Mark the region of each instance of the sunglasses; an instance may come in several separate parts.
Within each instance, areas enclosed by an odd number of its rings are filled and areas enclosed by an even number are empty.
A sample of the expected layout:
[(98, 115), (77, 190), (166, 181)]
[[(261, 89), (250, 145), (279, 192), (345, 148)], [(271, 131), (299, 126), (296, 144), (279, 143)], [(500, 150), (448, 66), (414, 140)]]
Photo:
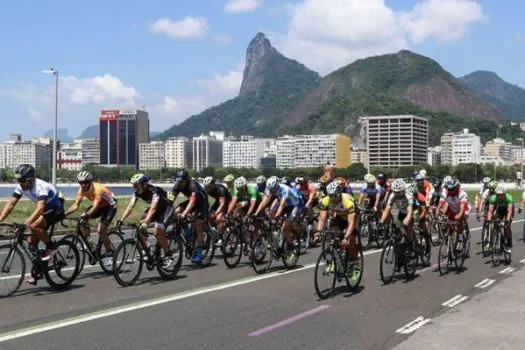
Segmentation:
[(80, 187), (81, 186), (85, 186), (90, 184), (90, 182), (88, 181), (81, 181), (83, 182), (79, 182)]

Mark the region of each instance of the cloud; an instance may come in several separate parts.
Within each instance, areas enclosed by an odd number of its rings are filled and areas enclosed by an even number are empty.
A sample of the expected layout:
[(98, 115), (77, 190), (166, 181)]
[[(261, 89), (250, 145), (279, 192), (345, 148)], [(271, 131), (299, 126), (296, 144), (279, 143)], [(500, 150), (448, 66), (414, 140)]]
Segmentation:
[(198, 79), (195, 84), (201, 87), (208, 92), (209, 97), (213, 100), (218, 102), (222, 102), (228, 99), (230, 99), (238, 95), (241, 85), (243, 77), (244, 63), (238, 63), (235, 68), (224, 74), (219, 72), (212, 72), (212, 79)]
[(287, 33), (271, 35), (275, 45), (282, 53), (299, 61), (324, 75), (359, 58), (395, 52), (409, 47), (409, 38), (412, 43), (417, 44), (430, 38), (435, 38), (441, 41), (449, 41), (458, 39), (466, 34), (469, 24), (485, 19), (481, 6), (474, 0), (425, 0), (418, 3), (409, 11), (396, 12), (387, 5), (384, 0), (305, 0), (287, 8), (288, 18)]
[(482, 21), (487, 18), (483, 13), (482, 7), (478, 2), (471, 0), (426, 0), (415, 5), (411, 11), (402, 11), (399, 15), (399, 21), (401, 26), (409, 35), (412, 42), (418, 44), (432, 37), (442, 42), (457, 40), (466, 34), (468, 26), (475, 22)]
[(73, 76), (62, 77), (59, 85), (72, 104), (83, 104), (90, 103), (101, 104), (110, 102), (129, 105), (134, 104), (136, 99), (141, 97), (133, 86), (126, 86), (120, 79), (109, 74), (104, 75), (80, 79)]
[(263, 0), (229, 0), (225, 5), (224, 10), (228, 13), (241, 13), (252, 12), (262, 5)]
[(207, 20), (202, 17), (197, 17), (187, 16), (183, 19), (176, 22), (166, 18), (158, 19), (149, 26), (152, 33), (159, 34), (163, 34), (171, 38), (179, 39), (180, 38), (198, 38), (203, 37), (206, 35), (208, 28)]

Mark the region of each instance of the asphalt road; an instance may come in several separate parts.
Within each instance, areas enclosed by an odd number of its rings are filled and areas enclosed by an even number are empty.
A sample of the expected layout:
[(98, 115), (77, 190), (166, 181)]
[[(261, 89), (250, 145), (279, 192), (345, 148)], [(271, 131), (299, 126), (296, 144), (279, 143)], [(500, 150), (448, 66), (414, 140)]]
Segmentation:
[[(523, 220), (516, 220), (513, 225), (514, 235), (513, 261), (510, 266), (493, 267), (490, 258), (483, 258), (479, 251), (480, 224), (472, 217), (470, 223), (472, 234), (471, 257), (466, 261), (464, 270), (440, 276), (435, 266), (437, 262), (437, 247), (433, 249), (432, 266), (419, 271), (415, 279), (408, 281), (400, 279), (389, 285), (383, 285), (379, 276), (380, 250), (366, 251), (362, 285), (359, 291), (351, 294), (342, 284), (337, 294), (327, 300), (319, 300), (314, 289), (314, 265), (320, 249), (315, 249), (300, 257), (298, 269), (286, 272), (281, 270), (260, 276), (256, 275), (250, 266), (243, 265), (229, 271), (219, 257), (215, 265), (204, 269), (194, 268), (185, 261), (177, 280), (165, 282), (158, 278), (155, 269), (152, 273), (144, 269), (140, 283), (132, 287), (121, 288), (112, 277), (104, 275), (98, 267), (86, 268), (70, 289), (57, 293), (49, 289), (44, 281), (36, 288), (26, 285), (14, 296), (0, 300), (0, 349), (59, 349), (104, 347), (111, 349), (123, 347), (130, 349), (159, 348), (242, 349), (248, 348), (267, 349), (280, 347), (321, 349), (350, 348), (387, 349), (396, 346), (416, 332), (419, 326), (424, 327), (427, 319), (448, 311), (455, 303), (442, 304), (457, 296), (458, 301), (480, 290), (474, 286), (483, 281), (490, 286), (512, 275), (513, 268), (521, 268), (520, 260), (525, 257), (525, 246), (521, 240)], [(421, 321), (411, 326), (413, 320)]]

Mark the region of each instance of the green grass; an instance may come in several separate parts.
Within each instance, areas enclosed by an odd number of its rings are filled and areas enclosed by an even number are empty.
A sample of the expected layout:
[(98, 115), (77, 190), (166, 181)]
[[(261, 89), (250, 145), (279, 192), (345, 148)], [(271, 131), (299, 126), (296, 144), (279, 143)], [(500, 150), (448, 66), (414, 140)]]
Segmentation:
[[(507, 192), (511, 194), (513, 197), (515, 201), (521, 201), (522, 194), (523, 190), (517, 189), (507, 189)], [(469, 200), (470, 204), (474, 204), (475, 197), (479, 190), (468, 190), (467, 192), (466, 190)]]

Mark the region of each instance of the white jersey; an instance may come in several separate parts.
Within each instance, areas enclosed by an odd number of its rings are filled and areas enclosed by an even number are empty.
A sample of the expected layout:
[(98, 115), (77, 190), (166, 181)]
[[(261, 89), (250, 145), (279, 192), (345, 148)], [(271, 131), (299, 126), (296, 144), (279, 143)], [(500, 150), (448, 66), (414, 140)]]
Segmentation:
[(23, 190), (20, 184), (16, 184), (13, 196), (19, 198), (24, 195), (34, 202), (36, 202), (41, 199), (45, 198), (45, 210), (57, 208), (62, 206), (58, 196), (58, 192), (54, 186), (40, 179), (36, 178), (35, 177), (33, 185), (29, 190)]
[(479, 191), (479, 195), (482, 196), (485, 192), (487, 189), (485, 185), (483, 184), (482, 184)]
[(447, 203), (449, 207), (449, 210), (453, 213), (459, 213), (461, 208), (461, 203), (465, 203), (467, 207), (466, 206), (465, 214), (467, 214), (470, 210), (470, 205), (468, 201), (468, 196), (466, 192), (462, 190), (460, 190), (457, 196), (450, 196), (448, 195), (448, 191), (447, 189), (443, 189), (442, 193), (442, 197), (440, 201), (443, 201)]
[(400, 213), (405, 214), (407, 213), (407, 208), (410, 206), (415, 207), (413, 208), (419, 207), (419, 203), (417, 202), (413, 192), (405, 191), (404, 196), (396, 196), (396, 193), (392, 192), (389, 196), (387, 200), (387, 206), (392, 206), (399, 210)]

